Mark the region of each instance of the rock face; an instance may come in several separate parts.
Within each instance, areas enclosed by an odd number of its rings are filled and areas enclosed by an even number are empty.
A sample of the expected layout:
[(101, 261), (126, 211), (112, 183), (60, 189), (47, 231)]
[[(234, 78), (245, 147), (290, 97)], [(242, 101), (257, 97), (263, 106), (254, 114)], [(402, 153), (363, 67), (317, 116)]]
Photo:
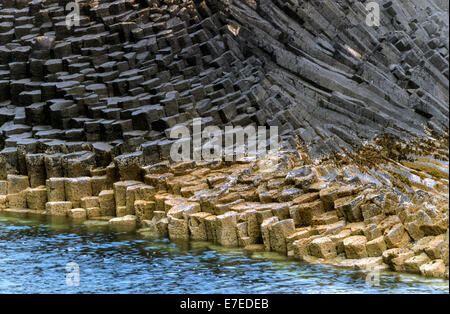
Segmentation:
[[(70, 1), (38, 0), (29, 2), (8, 0), (0, 2), (0, 211), (62, 216), (77, 219), (107, 219), (111, 228), (127, 230), (144, 229), (146, 234), (178, 240), (208, 241), (225, 246), (278, 252), (306, 261), (330, 263), (363, 269), (376, 266), (448, 279), (448, 48), (448, 5), (445, 1), (411, 0), (384, 1), (380, 7), (380, 25), (369, 25), (364, 1), (228, 0), (78, 1), (81, 25), (67, 28), (65, 6)], [(280, 134), (277, 161), (262, 157), (256, 161), (192, 161), (177, 163), (168, 160), (174, 139), (169, 136), (179, 124), (190, 127), (196, 118), (205, 126), (277, 126)]]
[[(97, 196), (92, 196), (92, 190), (85, 187), (93, 183), (92, 178), (82, 177), (75, 179), (53, 178), (47, 180), (47, 187), (30, 188), (24, 183), (26, 176), (9, 175), (7, 181), (1, 181), (0, 211), (68, 217), (75, 220), (108, 220), (112, 230), (127, 231), (137, 230), (153, 237), (167, 237), (175, 241), (207, 241), (229, 247), (241, 247), (251, 251), (260, 250), (277, 252), (305, 261), (327, 263), (361, 269), (383, 268), (448, 279), (448, 191), (444, 194), (416, 189), (412, 192), (385, 185), (377, 185), (371, 182), (380, 177), (363, 175), (357, 181), (352, 174), (353, 167), (331, 168), (337, 179), (331, 179), (326, 170), (329, 166), (307, 166), (320, 184), (311, 191), (309, 187), (304, 190), (297, 186), (292, 187), (291, 172), (306, 167), (295, 151), (280, 151), (280, 164), (284, 164), (283, 160), (288, 158), (290, 166), (268, 173), (264, 161), (233, 163), (202, 162), (188, 168), (188, 163), (170, 163), (166, 161), (144, 168), (144, 181), (116, 181), (113, 189), (102, 190)], [(350, 217), (333, 208), (338, 208), (344, 199), (360, 199), (352, 205), (353, 211), (368, 207), (377, 207), (376, 215)], [(292, 200), (267, 200), (265, 196), (269, 186), (275, 195), (296, 187), (301, 195)], [(80, 184), (82, 188), (66, 191), (67, 183)], [(298, 208), (310, 214), (298, 216)], [(416, 224), (414, 230), (408, 227), (412, 223)], [(187, 187), (192, 192), (185, 194)], [(318, 214), (315, 208), (322, 208)]]
[(80, 25), (66, 29), (65, 1), (39, 0), (22, 7), (15, 1), (1, 2), (0, 7), (0, 131), (2, 139), (0, 176), (4, 178), (6, 173), (27, 174), (32, 188), (41, 185), (50, 177), (79, 177), (89, 175), (89, 170), (114, 162), (117, 177), (126, 180), (140, 180), (139, 167), (168, 157), (171, 141), (167, 136), (176, 124), (188, 124), (195, 118), (201, 118), (205, 125), (270, 125), (280, 127), (284, 144), (295, 148), (297, 138), (311, 159), (318, 160), (337, 153), (352, 154), (365, 142), (388, 136), (407, 142), (431, 136), (442, 136), (448, 129), (448, 7), (431, 0), (407, 0), (387, 1), (380, 6), (380, 26), (370, 26), (366, 23), (367, 13), (364, 3), (357, 1), (283, 1), (279, 0), (159, 1), (80, 1)]

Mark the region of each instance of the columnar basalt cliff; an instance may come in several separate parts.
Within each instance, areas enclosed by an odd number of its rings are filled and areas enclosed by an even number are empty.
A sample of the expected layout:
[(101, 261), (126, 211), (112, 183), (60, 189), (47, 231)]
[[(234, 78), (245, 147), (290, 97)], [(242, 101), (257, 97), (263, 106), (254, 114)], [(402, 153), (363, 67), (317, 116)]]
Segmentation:
[[(385, 268), (448, 279), (448, 126), (449, 122), (448, 1), (419, 0), (380, 1), (380, 26), (367, 25), (367, 1), (271, 0), (205, 0), (77, 1), (80, 11), (79, 26), (67, 27), (67, 0), (0, 0), (0, 212), (63, 216), (71, 219), (107, 221), (112, 228), (135, 230), (153, 237), (168, 237), (172, 240), (198, 240), (251, 250), (274, 251), (313, 263), (328, 263), (361, 269)], [(280, 138), (279, 154), (255, 161), (225, 162), (170, 162), (169, 153), (174, 140), (168, 137), (173, 127), (183, 125), (190, 127), (194, 118), (201, 118), (202, 126), (278, 126)]]

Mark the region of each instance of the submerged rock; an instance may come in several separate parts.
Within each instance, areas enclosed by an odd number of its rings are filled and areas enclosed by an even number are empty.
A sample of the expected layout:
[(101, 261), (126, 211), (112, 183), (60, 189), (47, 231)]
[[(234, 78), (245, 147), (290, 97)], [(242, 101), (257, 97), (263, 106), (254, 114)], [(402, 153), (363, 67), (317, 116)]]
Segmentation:
[(133, 215), (126, 215), (128, 216), (114, 218), (108, 221), (109, 226), (114, 230), (118, 230), (131, 231), (136, 229), (136, 217)]

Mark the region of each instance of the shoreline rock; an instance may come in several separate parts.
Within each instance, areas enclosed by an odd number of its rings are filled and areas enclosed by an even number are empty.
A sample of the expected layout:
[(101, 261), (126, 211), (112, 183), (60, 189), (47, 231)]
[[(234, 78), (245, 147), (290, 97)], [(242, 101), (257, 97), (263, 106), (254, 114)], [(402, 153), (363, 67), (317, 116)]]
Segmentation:
[[(258, 162), (224, 164), (220, 167), (203, 164), (182, 172), (177, 170), (184, 166), (179, 163), (162, 162), (159, 166), (162, 170), (154, 178), (166, 178), (163, 185), (153, 186), (137, 181), (118, 181), (113, 183), (114, 189), (100, 191), (98, 196), (91, 196), (91, 188), (76, 189), (77, 197), (69, 197), (83, 208), (72, 208), (74, 203), (66, 200), (68, 193), (59, 193), (58, 201), (45, 202), (45, 210), (36, 211), (33, 201), (30, 209), (8, 209), (8, 195), (2, 196), (5, 201), (3, 211), (21, 213), (39, 213), (44, 215), (61, 216), (76, 220), (106, 220), (113, 231), (140, 231), (153, 237), (164, 237), (174, 241), (205, 241), (225, 247), (239, 247), (249, 251), (275, 252), (307, 262), (329, 264), (356, 269), (386, 269), (448, 279), (448, 205), (444, 202), (449, 199), (439, 193), (432, 193), (419, 190), (412, 193), (401, 192), (394, 187), (373, 185), (365, 183), (349, 184), (343, 180), (323, 181), (323, 188), (313, 192), (308, 188), (290, 201), (267, 202), (263, 196), (267, 188), (276, 177), (279, 182), (271, 188), (281, 192), (292, 183), (290, 169), (276, 170), (269, 176), (261, 177), (261, 173), (267, 169), (258, 167)], [(39, 198), (53, 199), (55, 182), (67, 182), (60, 178), (47, 179), (47, 188), (30, 188), (23, 184), (25, 191), (39, 190), (47, 193)], [(205, 203), (205, 195), (222, 189), (226, 189), (226, 198), (212, 198)], [(292, 170), (303, 162), (297, 157), (288, 156), (292, 159)], [(199, 185), (192, 194), (184, 195), (183, 187), (190, 187)], [(318, 177), (320, 166), (311, 166), (311, 173)], [(92, 183), (89, 178), (81, 177), (83, 184)], [(9, 181), (0, 181), (0, 185), (9, 184)], [(9, 180), (15, 182), (16, 177), (9, 176)], [(72, 183), (78, 182), (78, 178), (71, 178)], [(259, 197), (255, 198), (250, 191), (254, 191)], [(204, 186), (204, 181), (215, 182)], [(61, 183), (60, 190), (67, 185)], [(16, 194), (24, 191), (12, 190)]]

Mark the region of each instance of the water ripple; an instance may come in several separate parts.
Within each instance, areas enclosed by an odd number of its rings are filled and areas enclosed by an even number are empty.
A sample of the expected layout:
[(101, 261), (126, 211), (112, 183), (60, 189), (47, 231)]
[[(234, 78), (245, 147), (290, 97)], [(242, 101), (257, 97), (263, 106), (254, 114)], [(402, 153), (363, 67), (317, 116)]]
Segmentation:
[[(135, 234), (109, 232), (105, 227), (89, 227), (84, 225), (54, 224), (41, 220), (20, 219), (15, 217), (0, 217), (0, 293), (353, 293), (448, 293), (448, 281), (424, 278), (419, 276), (391, 273), (381, 273), (380, 286), (370, 287), (365, 283), (365, 272), (340, 269), (329, 266), (307, 264), (285, 258), (270, 259), (260, 255), (253, 255), (240, 250), (226, 249), (204, 243), (172, 243), (167, 240), (148, 240)], [(70, 262), (76, 262), (80, 268), (80, 286), (66, 286), (66, 265)]]

